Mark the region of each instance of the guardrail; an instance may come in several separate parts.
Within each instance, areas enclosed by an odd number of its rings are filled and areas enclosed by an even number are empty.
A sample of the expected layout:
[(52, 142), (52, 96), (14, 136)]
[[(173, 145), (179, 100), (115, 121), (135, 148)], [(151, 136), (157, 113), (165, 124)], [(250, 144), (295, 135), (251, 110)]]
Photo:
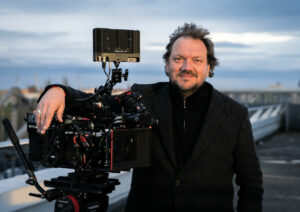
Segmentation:
[[(1, 142), (0, 143), (0, 180), (3, 179), (8, 178), (25, 173), (25, 169), (19, 156), (13, 146), (11, 142), (12, 141), (3, 141)], [(25, 153), (28, 153), (29, 144), (29, 140), (27, 139), (21, 139), (20, 141), (20, 145), (22, 145)]]
[(248, 108), (248, 109), (253, 132), (254, 140), (257, 141), (277, 131), (282, 125), (283, 115), (285, 111), (285, 106), (281, 104), (278, 104), (274, 105), (263, 106)]
[[(40, 200), (40, 199), (28, 196), (28, 192), (35, 192), (33, 186), (28, 186), (24, 183), (28, 176), (24, 175), (18, 176), (0, 181), (0, 197), (1, 211), (20, 211), (24, 212), (29, 211), (54, 211), (54, 206), (53, 202), (49, 203), (45, 200)], [(249, 116), (253, 131), (254, 139), (256, 141), (277, 131), (282, 126), (282, 117), (285, 111), (285, 106), (280, 104), (276, 105), (272, 105), (249, 108)], [(130, 189), (131, 179), (132, 172), (122, 172), (119, 174), (110, 174), (110, 177), (119, 179), (121, 185), (116, 186), (116, 190), (109, 194), (110, 200), (109, 198), (110, 205), (107, 212), (118, 211), (125, 205), (127, 196)], [(67, 169), (56, 169), (52, 168), (43, 170), (37, 172), (38, 179), (42, 182), (43, 180), (64, 175), (73, 170)], [(0, 142), (0, 151), (4, 149), (13, 148), (9, 140), (5, 142)], [(28, 139), (22, 139), (21, 143), (24, 147), (28, 147)]]

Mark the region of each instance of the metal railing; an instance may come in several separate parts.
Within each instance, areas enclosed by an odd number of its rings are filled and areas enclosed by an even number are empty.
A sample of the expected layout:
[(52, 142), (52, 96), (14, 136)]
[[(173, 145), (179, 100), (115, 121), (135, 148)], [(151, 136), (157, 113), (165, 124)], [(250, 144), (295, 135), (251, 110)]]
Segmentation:
[(254, 140), (257, 141), (277, 131), (282, 125), (283, 116), (285, 111), (285, 106), (281, 104), (276, 104), (272, 105), (263, 106), (248, 108), (248, 109), (250, 116), (250, 120), (252, 127), (253, 132)]
[[(4, 179), (16, 176), (25, 173), (25, 169), (19, 156), (13, 146), (11, 142), (12, 141), (3, 141), (1, 142), (0, 143), (0, 179)], [(23, 148), (23, 149), (26, 154), (28, 153), (29, 144), (29, 140), (27, 139), (20, 139), (20, 144)]]

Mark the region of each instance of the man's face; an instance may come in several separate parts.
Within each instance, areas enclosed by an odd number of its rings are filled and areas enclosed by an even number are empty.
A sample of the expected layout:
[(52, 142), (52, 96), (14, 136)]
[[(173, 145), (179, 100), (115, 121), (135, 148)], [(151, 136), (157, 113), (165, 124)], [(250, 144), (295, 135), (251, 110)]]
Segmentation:
[(203, 41), (189, 37), (181, 37), (177, 39), (173, 45), (169, 59), (166, 63), (165, 69), (166, 73), (169, 77), (171, 83), (176, 84), (181, 91), (184, 96), (189, 96), (195, 92), (203, 83), (209, 75), (209, 66), (207, 63), (207, 50)]

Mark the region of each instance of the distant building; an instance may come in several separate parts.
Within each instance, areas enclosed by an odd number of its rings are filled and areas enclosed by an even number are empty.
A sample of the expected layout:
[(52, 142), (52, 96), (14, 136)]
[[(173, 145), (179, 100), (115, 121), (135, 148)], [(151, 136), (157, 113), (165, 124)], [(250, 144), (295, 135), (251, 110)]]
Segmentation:
[[(129, 89), (113, 89), (112, 94), (113, 95), (117, 95), (122, 93), (128, 90)], [(94, 93), (94, 88), (90, 88), (86, 89), (84, 89), (81, 91), (88, 93)]]
[(0, 90), (0, 98), (7, 93), (7, 90)]
[(276, 84), (268, 86), (271, 88), (274, 88), (279, 89), (283, 88), (283, 85), (279, 82), (276, 83)]
[(36, 86), (29, 86), (28, 88), (24, 89), (21, 90), (22, 93), (26, 98), (31, 99), (36, 99), (40, 96), (41, 92), (37, 90), (39, 89), (36, 88)]

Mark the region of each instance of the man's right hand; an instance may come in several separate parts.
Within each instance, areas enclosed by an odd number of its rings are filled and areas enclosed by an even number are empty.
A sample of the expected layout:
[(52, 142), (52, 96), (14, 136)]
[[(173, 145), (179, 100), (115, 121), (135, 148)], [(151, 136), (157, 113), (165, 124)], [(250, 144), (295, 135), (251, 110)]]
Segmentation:
[(37, 131), (44, 135), (50, 124), (56, 111), (56, 117), (59, 122), (63, 122), (62, 116), (65, 108), (65, 93), (63, 89), (59, 87), (52, 87), (46, 92), (37, 105), (36, 112), (35, 112)]

